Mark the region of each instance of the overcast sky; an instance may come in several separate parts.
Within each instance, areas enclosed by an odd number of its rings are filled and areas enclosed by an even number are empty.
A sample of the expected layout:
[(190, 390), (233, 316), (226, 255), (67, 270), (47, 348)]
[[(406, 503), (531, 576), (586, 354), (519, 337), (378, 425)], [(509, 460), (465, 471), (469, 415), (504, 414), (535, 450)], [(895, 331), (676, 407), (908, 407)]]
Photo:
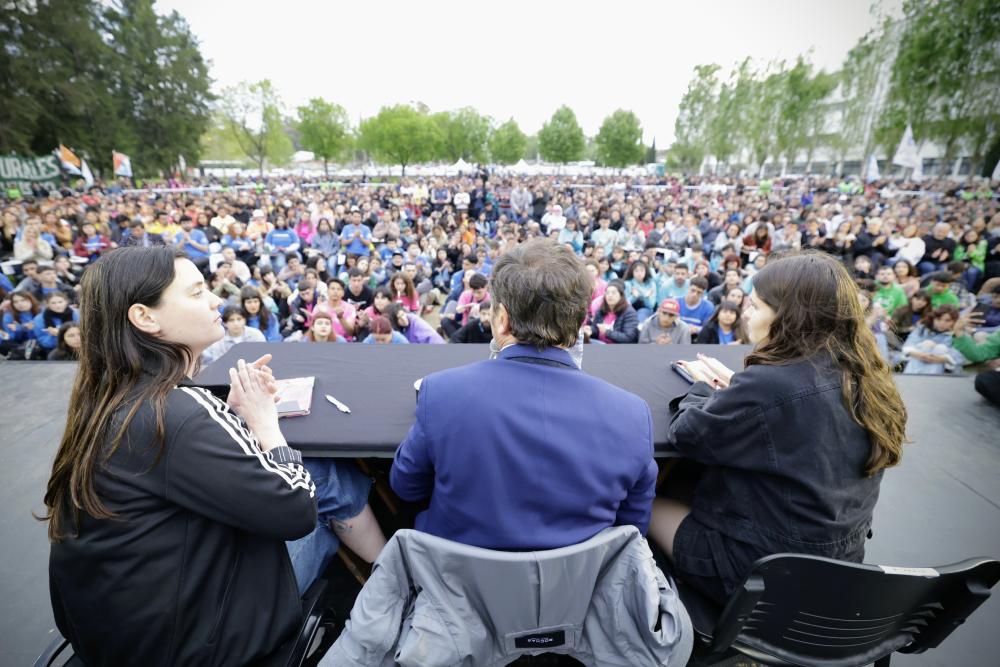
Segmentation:
[[(388, 104), (421, 101), (435, 111), (471, 106), (501, 122), (513, 117), (525, 132), (534, 134), (562, 103), (571, 106), (587, 135), (595, 135), (603, 119), (617, 108), (631, 109), (639, 116), (647, 143), (655, 137), (660, 149), (671, 143), (678, 104), (697, 64), (715, 62), (729, 68), (748, 55), (760, 62), (789, 58), (811, 51), (812, 63), (827, 70), (836, 69), (855, 42), (875, 24), (868, 0), (736, 0), (569, 2), (542, 0), (481, 3), (463, 2), (334, 2), (226, 0), (158, 0), (159, 12), (175, 9), (187, 19), (210, 64), (216, 90), (239, 81), (270, 78), (291, 110), (317, 96), (343, 105), (354, 124)], [(900, 0), (886, 0), (891, 8)]]

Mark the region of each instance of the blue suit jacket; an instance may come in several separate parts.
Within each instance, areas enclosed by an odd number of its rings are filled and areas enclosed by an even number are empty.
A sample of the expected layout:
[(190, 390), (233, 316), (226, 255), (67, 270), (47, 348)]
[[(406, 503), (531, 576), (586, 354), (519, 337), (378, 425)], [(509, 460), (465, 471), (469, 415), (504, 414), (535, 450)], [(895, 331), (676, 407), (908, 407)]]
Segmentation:
[(435, 373), (424, 378), (417, 398), (416, 421), (397, 451), (389, 481), (399, 497), (412, 501), (430, 497), (430, 507), (416, 518), (416, 529), (459, 542), (490, 549), (525, 550), (556, 548), (584, 541), (611, 525), (635, 525), (645, 534), (648, 527), (657, 471), (652, 455), (652, 420), (647, 404), (636, 396), (578, 370), (567, 351), (556, 348), (541, 350), (521, 344), (503, 349), (497, 358)]

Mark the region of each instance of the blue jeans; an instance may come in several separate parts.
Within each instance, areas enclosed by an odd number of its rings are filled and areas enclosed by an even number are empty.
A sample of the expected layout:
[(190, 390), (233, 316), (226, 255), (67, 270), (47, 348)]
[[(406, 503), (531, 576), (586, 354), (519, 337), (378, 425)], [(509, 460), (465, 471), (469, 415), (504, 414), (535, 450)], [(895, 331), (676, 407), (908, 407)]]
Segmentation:
[(923, 261), (918, 263), (917, 267), (921, 276), (926, 275), (933, 272), (945, 270), (948, 264), (944, 263), (936, 263), (928, 261)]
[(318, 509), (318, 520), (316, 528), (308, 536), (286, 543), (301, 596), (322, 573), (338, 551), (340, 542), (330, 523), (350, 519), (361, 513), (368, 501), (372, 480), (363, 474), (353, 462), (328, 458), (304, 458), (303, 462), (315, 484)]

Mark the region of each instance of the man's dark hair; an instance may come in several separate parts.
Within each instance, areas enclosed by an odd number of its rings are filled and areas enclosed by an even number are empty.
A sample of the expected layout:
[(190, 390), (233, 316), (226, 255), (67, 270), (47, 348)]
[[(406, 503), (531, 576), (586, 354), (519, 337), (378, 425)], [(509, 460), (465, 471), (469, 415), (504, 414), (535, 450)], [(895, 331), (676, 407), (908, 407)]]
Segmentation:
[(224, 308), (221, 318), (223, 322), (227, 322), (235, 315), (244, 316), (241, 307), (236, 305), (229, 305)]
[(472, 276), (469, 281), (469, 286), (471, 290), (480, 289), (486, 287), (487, 283), (487, 279), (482, 275), (477, 273)]
[(701, 289), (706, 290), (708, 289), (708, 281), (703, 277), (699, 276), (695, 276), (690, 280), (689, 285), (690, 286), (700, 287)]
[(549, 239), (536, 239), (520, 245), (501, 256), (494, 265), (491, 287), (492, 299), (503, 305), (508, 313), (512, 335), (520, 342), (542, 348), (552, 346), (572, 347), (576, 342), (580, 326), (586, 316), (593, 288), (593, 284), (580, 259), (568, 248)]
[(954, 282), (954, 278), (950, 272), (946, 271), (939, 271), (931, 273), (927, 276), (927, 280), (939, 282), (944, 283), (950, 283)]
[(479, 263), (478, 257), (474, 254), (468, 254), (462, 257), (463, 260), (475, 265)]
[(348, 272), (348, 277), (351, 278), (358, 276), (364, 277), (365, 275), (363, 271), (356, 267), (352, 267)]

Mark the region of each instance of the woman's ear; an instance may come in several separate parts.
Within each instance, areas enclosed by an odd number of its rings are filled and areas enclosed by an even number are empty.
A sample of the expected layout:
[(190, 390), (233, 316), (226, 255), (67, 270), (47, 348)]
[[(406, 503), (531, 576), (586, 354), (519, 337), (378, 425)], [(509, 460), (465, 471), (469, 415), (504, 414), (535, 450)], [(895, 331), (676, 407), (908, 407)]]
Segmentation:
[(161, 329), (160, 323), (157, 320), (155, 314), (148, 306), (141, 304), (133, 304), (129, 309), (127, 314), (130, 323), (138, 330), (153, 336), (157, 335)]

